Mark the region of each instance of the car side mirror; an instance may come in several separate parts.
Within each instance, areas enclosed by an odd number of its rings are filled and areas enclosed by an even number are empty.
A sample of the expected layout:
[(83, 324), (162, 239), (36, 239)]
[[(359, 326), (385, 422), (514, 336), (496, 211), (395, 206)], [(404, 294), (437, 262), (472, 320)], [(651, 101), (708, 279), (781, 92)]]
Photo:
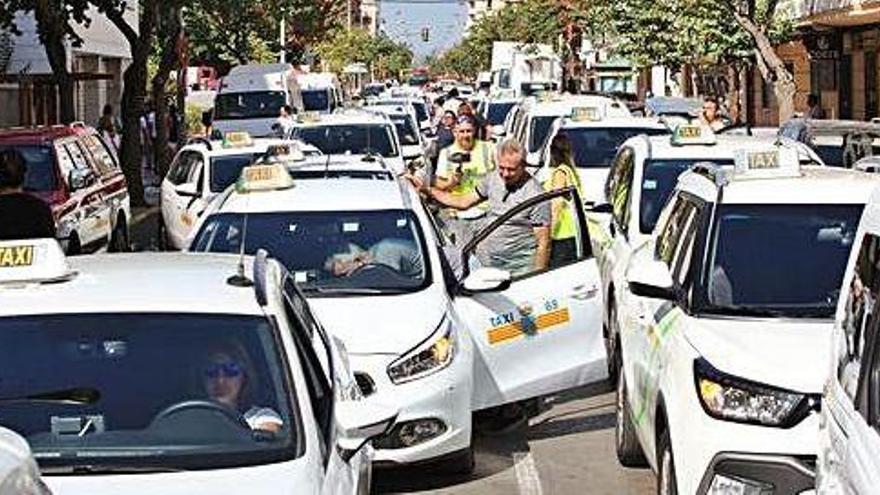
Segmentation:
[(87, 187), (95, 181), (97, 175), (90, 169), (74, 169), (70, 171), (68, 178), (68, 184), (71, 190), (74, 191)]
[(336, 444), (341, 458), (347, 462), (370, 441), (377, 439), (387, 434), (395, 424), (399, 410), (387, 406), (354, 400), (346, 400), (336, 403), (335, 408), (335, 418), (339, 433)]
[(661, 261), (655, 260), (636, 262), (627, 272), (627, 278), (630, 290), (634, 295), (648, 298), (675, 301), (676, 295), (671, 274), (666, 264)]
[(184, 183), (176, 186), (174, 190), (177, 195), (183, 197), (189, 197), (193, 198), (200, 197), (195, 183)]
[(465, 293), (472, 293), (493, 292), (507, 289), (511, 284), (511, 274), (509, 271), (490, 267), (483, 267), (475, 270), (462, 282), (461, 286)]

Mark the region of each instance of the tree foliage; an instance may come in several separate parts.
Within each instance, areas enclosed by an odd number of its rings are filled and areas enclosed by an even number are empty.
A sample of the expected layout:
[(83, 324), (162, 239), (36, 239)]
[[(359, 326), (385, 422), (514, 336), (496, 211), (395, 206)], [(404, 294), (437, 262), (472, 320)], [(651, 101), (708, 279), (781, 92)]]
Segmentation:
[(354, 28), (350, 30), (339, 30), (331, 37), (318, 45), (316, 50), (327, 70), (341, 72), (346, 65), (357, 62), (367, 64), (374, 76), (379, 78), (402, 77), (403, 73), (413, 65), (413, 53), (409, 47), (393, 40), (385, 35), (372, 36), (368, 31), (358, 28)]

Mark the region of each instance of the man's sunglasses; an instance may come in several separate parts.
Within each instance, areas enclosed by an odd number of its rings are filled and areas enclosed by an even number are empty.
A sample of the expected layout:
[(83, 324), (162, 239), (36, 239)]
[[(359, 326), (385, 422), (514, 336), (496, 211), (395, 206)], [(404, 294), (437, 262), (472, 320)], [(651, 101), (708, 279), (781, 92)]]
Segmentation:
[(234, 362), (229, 362), (225, 363), (218, 363), (210, 365), (204, 369), (204, 374), (206, 378), (215, 379), (221, 376), (228, 378), (235, 378), (242, 375), (243, 371), (239, 364)]

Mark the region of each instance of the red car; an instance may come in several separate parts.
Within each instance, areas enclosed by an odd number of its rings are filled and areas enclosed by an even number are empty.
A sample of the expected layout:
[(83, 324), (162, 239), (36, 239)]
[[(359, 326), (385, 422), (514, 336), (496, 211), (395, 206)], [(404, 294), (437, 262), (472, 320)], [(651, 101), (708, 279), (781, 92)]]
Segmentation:
[(130, 201), (126, 182), (112, 147), (105, 143), (94, 128), (76, 124), (68, 126), (49, 126), (0, 130), (0, 150), (15, 149), (21, 153), (27, 165), (24, 190), (48, 202), (54, 214), (59, 239), (69, 255), (92, 252), (105, 248), (109, 251), (125, 251), (129, 249)]

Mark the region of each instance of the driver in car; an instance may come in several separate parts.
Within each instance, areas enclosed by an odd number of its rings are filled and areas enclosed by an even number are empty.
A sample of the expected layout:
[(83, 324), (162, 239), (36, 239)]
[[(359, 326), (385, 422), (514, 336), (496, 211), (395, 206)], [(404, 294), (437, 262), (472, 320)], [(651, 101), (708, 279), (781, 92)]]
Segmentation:
[(387, 238), (379, 241), (365, 251), (355, 244), (348, 244), (345, 249), (330, 256), (325, 263), (325, 269), (336, 277), (343, 277), (350, 276), (367, 267), (379, 265), (391, 268), (407, 277), (415, 278), (421, 276), (424, 270), (421, 256), (416, 246), (412, 241), (396, 238)]
[(225, 342), (212, 348), (207, 354), (202, 366), (202, 382), (206, 393), (211, 400), (235, 412), (251, 429), (273, 433), (279, 433), (284, 423), (282, 417), (270, 407), (260, 407), (253, 404), (252, 395), (258, 387), (257, 376), (245, 350), (239, 343)]

